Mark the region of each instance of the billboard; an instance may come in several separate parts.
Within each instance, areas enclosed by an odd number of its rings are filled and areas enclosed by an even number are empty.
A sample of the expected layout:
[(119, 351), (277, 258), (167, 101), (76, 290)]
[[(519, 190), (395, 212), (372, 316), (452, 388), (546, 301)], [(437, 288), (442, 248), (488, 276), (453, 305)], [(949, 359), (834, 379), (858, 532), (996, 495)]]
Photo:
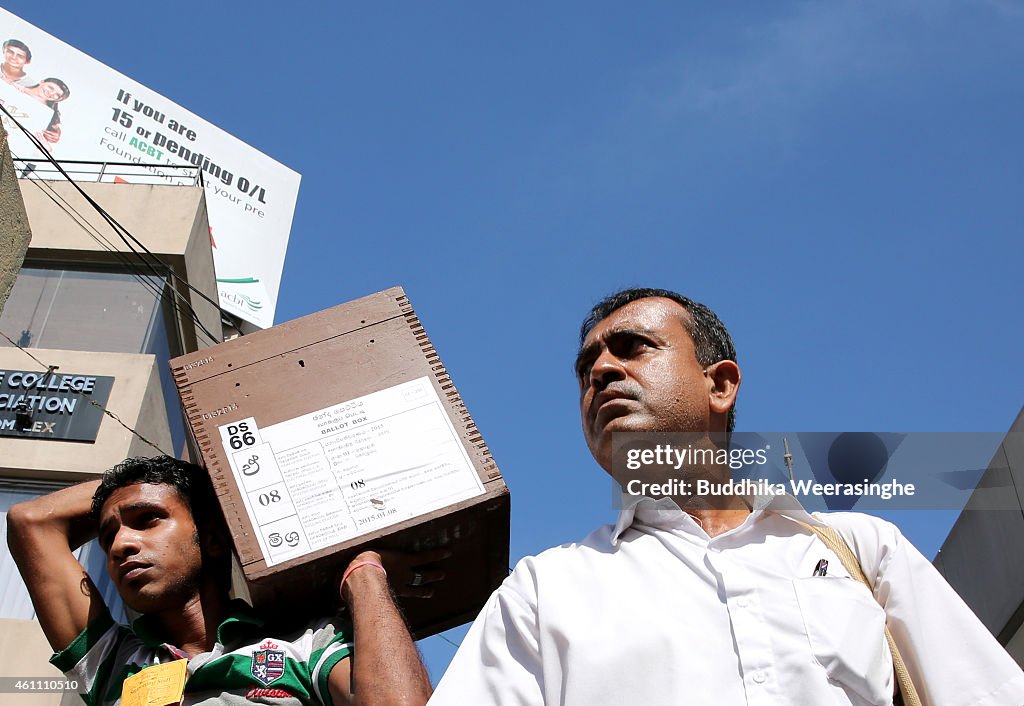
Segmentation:
[[(99, 170), (98, 165), (89, 176), (75, 176), (78, 181), (94, 180), (176, 184), (194, 183), (177, 165), (193, 167), (191, 173), (201, 172), (205, 186), (221, 308), (263, 329), (272, 325), (289, 234), (300, 181), (299, 174), (151, 90), (0, 8), (0, 42), (4, 43), (0, 73), (0, 103), (41, 141), (56, 160), (83, 160), (100, 163), (129, 162), (138, 166)], [(10, 119), (2, 115), (13, 157), (34, 160), (43, 155)], [(64, 179), (40, 160), (33, 174), (39, 178)]]

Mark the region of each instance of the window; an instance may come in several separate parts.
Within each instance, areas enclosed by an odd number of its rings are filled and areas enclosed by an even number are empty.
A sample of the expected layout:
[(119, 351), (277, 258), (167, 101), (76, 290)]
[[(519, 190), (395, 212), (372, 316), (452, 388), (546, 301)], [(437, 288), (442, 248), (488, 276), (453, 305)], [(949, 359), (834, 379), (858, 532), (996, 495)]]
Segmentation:
[(166, 285), (165, 279), (149, 275), (135, 275), (126, 272), (64, 269), (25, 266), (19, 272), (15, 285), (0, 317), (2, 330), (16, 340), (21, 347), (136, 353), (145, 353), (155, 328), (162, 325), (160, 294)]

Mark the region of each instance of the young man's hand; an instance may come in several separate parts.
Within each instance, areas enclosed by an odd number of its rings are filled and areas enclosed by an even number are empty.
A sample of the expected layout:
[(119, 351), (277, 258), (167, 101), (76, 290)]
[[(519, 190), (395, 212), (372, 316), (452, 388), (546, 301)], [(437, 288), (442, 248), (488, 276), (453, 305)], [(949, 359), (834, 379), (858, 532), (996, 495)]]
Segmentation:
[(401, 597), (420, 598), (431, 598), (434, 592), (434, 585), (446, 578), (443, 562), (451, 556), (451, 551), (447, 549), (428, 550), (413, 553), (382, 549), (377, 551), (371, 550), (363, 551), (352, 559), (344, 575), (344, 582), (339, 588), (343, 601), (349, 602), (348, 590), (346, 585), (358, 572), (385, 573), (394, 595)]

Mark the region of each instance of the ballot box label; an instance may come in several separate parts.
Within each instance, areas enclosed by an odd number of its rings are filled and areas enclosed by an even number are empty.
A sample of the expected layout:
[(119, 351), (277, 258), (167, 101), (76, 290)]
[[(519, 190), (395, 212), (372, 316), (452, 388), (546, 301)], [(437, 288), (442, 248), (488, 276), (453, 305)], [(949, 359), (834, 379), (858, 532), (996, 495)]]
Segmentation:
[(219, 427), (222, 443), (268, 567), (485, 493), (483, 485), (429, 378), (423, 377), (260, 429), (253, 417)]

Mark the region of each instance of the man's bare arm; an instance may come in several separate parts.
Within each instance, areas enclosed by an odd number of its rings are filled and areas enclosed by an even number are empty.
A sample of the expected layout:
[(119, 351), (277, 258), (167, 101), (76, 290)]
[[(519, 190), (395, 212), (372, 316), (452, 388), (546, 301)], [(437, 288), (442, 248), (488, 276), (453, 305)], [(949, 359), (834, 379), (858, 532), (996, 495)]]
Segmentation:
[(91, 499), (99, 481), (91, 481), (60, 490), (11, 507), (7, 515), (8, 545), (27, 587), (43, 631), (53, 649), (58, 652), (68, 646), (74, 639), (104, 608), (102, 597), (72, 552), (96, 535), (95, 525), (90, 516)]
[[(383, 705), (424, 706), (432, 692), (430, 681), (407, 627), (393, 599), (385, 573), (374, 566), (365, 566), (352, 572), (341, 587), (342, 596), (351, 609), (354, 634), (353, 656), (337, 665), (329, 675), (329, 687), (335, 706), (378, 706)], [(383, 563), (377, 552), (363, 552), (355, 558), (350, 566), (360, 562)], [(425, 596), (428, 589), (419, 589)]]

